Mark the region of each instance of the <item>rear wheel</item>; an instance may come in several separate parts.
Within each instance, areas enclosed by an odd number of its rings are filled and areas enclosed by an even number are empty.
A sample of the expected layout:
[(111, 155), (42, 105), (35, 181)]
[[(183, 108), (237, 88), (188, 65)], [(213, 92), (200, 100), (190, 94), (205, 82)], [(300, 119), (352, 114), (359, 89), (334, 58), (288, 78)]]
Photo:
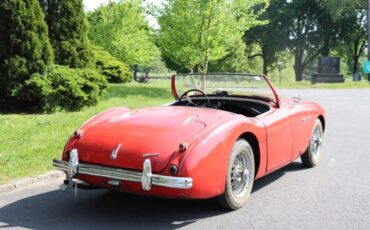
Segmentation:
[(309, 145), (306, 151), (302, 156), (301, 154), (301, 160), (304, 166), (307, 167), (312, 167), (316, 166), (319, 162), (321, 158), (322, 154), (322, 147), (323, 127), (321, 121), (317, 119), (314, 126), (311, 138), (310, 137)]
[(219, 197), (220, 204), (229, 210), (234, 210), (242, 207), (247, 201), (250, 195), (253, 185), (255, 174), (255, 166), (254, 159), (253, 150), (250, 145), (247, 141), (243, 139), (239, 139), (234, 145), (230, 157), (228, 168), (224, 194)]

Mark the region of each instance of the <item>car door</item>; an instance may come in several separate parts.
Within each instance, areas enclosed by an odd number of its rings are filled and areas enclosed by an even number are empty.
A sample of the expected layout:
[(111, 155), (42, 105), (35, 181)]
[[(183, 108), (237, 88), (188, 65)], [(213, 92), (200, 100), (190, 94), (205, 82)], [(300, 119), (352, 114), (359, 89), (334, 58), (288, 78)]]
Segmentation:
[(310, 107), (304, 102), (295, 101), (290, 103), (294, 104), (294, 109), (293, 113), (294, 115), (292, 118), (292, 127), (293, 145), (293, 149), (291, 161), (295, 159), (305, 152), (308, 146), (310, 137), (311, 137), (312, 131), (316, 118), (313, 114), (310, 113)]
[(292, 155), (292, 122), (291, 124), (292, 110), (291, 105), (282, 102), (280, 108), (274, 108), (269, 112), (258, 117), (264, 124), (266, 128), (267, 142), (267, 148), (268, 152), (267, 159), (267, 164), (266, 173), (270, 172), (290, 162)]

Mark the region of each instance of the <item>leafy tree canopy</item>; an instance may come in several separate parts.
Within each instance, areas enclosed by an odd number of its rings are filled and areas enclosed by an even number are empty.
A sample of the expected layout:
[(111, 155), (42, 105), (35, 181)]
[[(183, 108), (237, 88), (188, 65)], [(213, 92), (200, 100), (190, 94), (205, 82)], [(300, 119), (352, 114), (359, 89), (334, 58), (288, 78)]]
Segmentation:
[(127, 65), (121, 62), (106, 51), (105, 51), (99, 47), (94, 47), (94, 54), (96, 61), (96, 65), (97, 69), (100, 73), (101, 74), (105, 76), (109, 83), (123, 83), (128, 82), (132, 80), (132, 74)]
[(160, 52), (152, 40), (152, 35), (144, 14), (144, 10), (142, 6), (142, 0), (129, 0), (116, 3), (113, 2), (105, 6), (100, 7), (94, 11), (89, 13), (88, 17), (90, 24), (90, 38), (94, 44), (103, 48), (120, 60), (132, 67), (136, 65), (143, 67), (148, 67), (160, 57)]
[(255, 45), (251, 45), (247, 47), (245, 43), (241, 39), (237, 39), (230, 44), (227, 44), (227, 55), (218, 60), (209, 62), (208, 71), (211, 72), (230, 72), (228, 73), (236, 72), (255, 73), (259, 73), (261, 69), (260, 61), (256, 59), (252, 60), (247, 58), (251, 52), (254, 52), (257, 47)]
[(208, 62), (220, 60), (228, 55), (233, 49), (229, 47), (232, 44), (239, 44), (244, 31), (255, 25), (264, 23), (256, 18), (265, 10), (268, 5), (268, 0), (257, 0), (253, 1), (245, 0), (235, 0), (231, 1), (221, 0), (167, 0), (164, 4), (163, 8), (158, 10), (158, 19), (160, 27), (158, 35), (158, 42), (165, 60), (170, 60), (171, 63), (186, 69), (192, 72), (196, 67), (198, 72), (208, 72)]
[(252, 53), (249, 57), (250, 59), (258, 57), (262, 58), (263, 64), (263, 74), (268, 74), (268, 67), (274, 67), (277, 62), (282, 60), (280, 57), (279, 53), (283, 51), (287, 48), (288, 44), (286, 37), (288, 30), (284, 23), (284, 15), (280, 9), (283, 4), (282, 0), (271, 0), (270, 6), (267, 9), (260, 17), (261, 20), (268, 20), (267, 24), (255, 26), (246, 31), (244, 35), (244, 40), (247, 45), (256, 44), (259, 48), (258, 52)]
[(293, 0), (286, 3), (285, 6), (280, 9), (284, 11), (283, 16), (285, 19), (284, 23), (288, 30), (287, 37), (289, 49), (294, 56), (294, 67), (296, 80), (300, 82), (303, 78), (303, 73), (307, 65), (309, 65), (320, 54), (328, 55), (336, 34), (336, 26), (331, 19), (327, 6), (323, 2), (316, 0), (309, 1), (305, 0)]
[(367, 23), (366, 16), (366, 10), (360, 6), (352, 7), (352, 10), (344, 11), (335, 18), (339, 26), (338, 36), (339, 36), (338, 46), (337, 50), (338, 50), (340, 54), (347, 57), (347, 63), (350, 68), (352, 73), (357, 73), (359, 60), (365, 49), (367, 40), (367, 33), (366, 29)]
[(324, 0), (323, 2), (327, 5), (330, 10), (331, 13), (334, 18), (340, 17), (341, 13), (345, 11), (350, 11), (354, 9), (363, 8), (361, 9), (366, 9), (368, 0)]

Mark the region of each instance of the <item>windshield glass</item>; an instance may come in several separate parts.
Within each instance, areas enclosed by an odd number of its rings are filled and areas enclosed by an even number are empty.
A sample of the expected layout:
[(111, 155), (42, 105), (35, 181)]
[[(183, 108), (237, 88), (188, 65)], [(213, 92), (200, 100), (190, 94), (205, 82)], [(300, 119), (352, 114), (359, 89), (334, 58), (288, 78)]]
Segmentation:
[[(188, 90), (192, 89), (196, 89), (200, 90), (204, 92), (209, 96), (216, 95), (222, 95), (245, 97), (250, 97), (276, 103), (276, 101), (273, 90), (268, 83), (266, 78), (262, 75), (244, 74), (188, 74), (186, 75), (179, 75), (175, 77), (175, 82), (176, 92), (179, 97)], [(195, 90), (192, 94), (193, 96), (198, 94)]]

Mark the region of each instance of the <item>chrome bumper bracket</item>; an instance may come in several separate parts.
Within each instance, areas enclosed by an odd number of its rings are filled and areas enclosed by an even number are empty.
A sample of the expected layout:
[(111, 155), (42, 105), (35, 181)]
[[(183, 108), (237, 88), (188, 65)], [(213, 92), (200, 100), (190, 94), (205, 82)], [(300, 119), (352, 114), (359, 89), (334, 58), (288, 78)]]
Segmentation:
[(152, 174), (151, 163), (150, 159), (146, 159), (143, 164), (143, 171), (141, 180), (142, 186), (143, 189), (148, 191), (149, 190), (151, 189), (152, 181)]
[(67, 171), (69, 181), (73, 181), (72, 180), (78, 172), (79, 159), (78, 158), (78, 153), (76, 149), (74, 149), (70, 152), (70, 156), (68, 168), (68, 173)]

